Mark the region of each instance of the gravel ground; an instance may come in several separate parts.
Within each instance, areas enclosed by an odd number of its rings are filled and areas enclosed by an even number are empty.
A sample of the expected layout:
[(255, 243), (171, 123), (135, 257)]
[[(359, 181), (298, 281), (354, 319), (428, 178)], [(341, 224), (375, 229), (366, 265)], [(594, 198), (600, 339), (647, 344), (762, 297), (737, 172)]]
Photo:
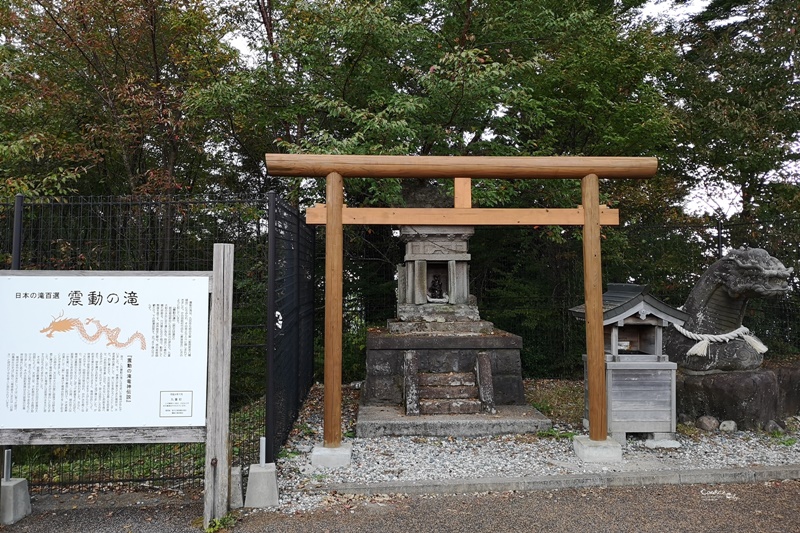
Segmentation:
[[(314, 386), (277, 464), (280, 501), (278, 508), (237, 510), (235, 531), (371, 531), (379, 517), (384, 531), (433, 530), (447, 531), (482, 530), (486, 502), (502, 502), (517, 515), (494, 517), (510, 531), (534, 531), (542, 519), (564, 522), (556, 530), (568, 531), (586, 528), (587, 522), (573, 519), (582, 502), (617, 502), (615, 511), (597, 515), (597, 520), (614, 518), (610, 531), (800, 531), (800, 527), (783, 519), (800, 510), (800, 483), (792, 481), (742, 485), (698, 486), (668, 486), (622, 489), (585, 489), (453, 496), (353, 495), (337, 493), (337, 484), (373, 484), (390, 482), (536, 476), (641, 471), (664, 471), (792, 465), (800, 464), (798, 419), (789, 420), (784, 435), (751, 432), (705, 433), (697, 430), (678, 433), (679, 449), (649, 449), (643, 440), (629, 439), (623, 448), (622, 464), (584, 464), (575, 456), (569, 436), (586, 432), (554, 416), (555, 428), (545, 435), (515, 435), (475, 438), (393, 437), (366, 439), (353, 438), (359, 391), (353, 388), (343, 389), (343, 431), (353, 448), (352, 465), (336, 469), (315, 469), (310, 463), (310, 451), (322, 440), (322, 387)], [(48, 531), (125, 532), (156, 531), (179, 533), (199, 530), (203, 495), (178, 492), (145, 492), (33, 497), (34, 515), (0, 531), (37, 533)], [(642, 510), (662, 512), (674, 521), (675, 528), (650, 528), (635, 519)], [(441, 523), (425, 509), (443, 508), (454, 510), (450, 522)], [(670, 514), (669, 501), (695, 509), (698, 515)], [(528, 516), (539, 504), (548, 508), (548, 513)], [(753, 508), (733, 504), (740, 500), (761, 502)], [(652, 494), (661, 495), (662, 505), (651, 502)], [(570, 519), (551, 514), (558, 511), (569, 514)], [(586, 510), (587, 516), (598, 512)]]
[[(588, 433), (572, 424), (555, 421), (553, 430), (546, 435), (510, 435), (474, 438), (389, 437), (364, 439), (344, 437), (343, 441), (353, 444), (352, 463), (348, 466), (335, 469), (317, 469), (310, 464), (310, 452), (322, 439), (322, 389), (314, 386), (290, 438), (284, 447), (277, 462), (280, 503), (278, 510), (289, 514), (316, 509), (331, 500), (330, 492), (338, 483), (372, 484), (385, 482), (466, 479), (497, 477), (518, 478), (518, 477), (611, 472), (697, 470), (704, 469), (791, 465), (800, 464), (800, 419), (789, 420), (784, 435), (740, 431), (729, 433), (707, 433), (697, 430), (677, 434), (678, 449), (648, 448), (644, 439), (629, 438), (623, 448), (623, 462), (616, 464), (594, 464), (581, 462), (572, 450), (570, 435)], [(358, 391), (347, 387), (343, 392), (343, 426), (345, 435), (352, 435), (357, 411)]]

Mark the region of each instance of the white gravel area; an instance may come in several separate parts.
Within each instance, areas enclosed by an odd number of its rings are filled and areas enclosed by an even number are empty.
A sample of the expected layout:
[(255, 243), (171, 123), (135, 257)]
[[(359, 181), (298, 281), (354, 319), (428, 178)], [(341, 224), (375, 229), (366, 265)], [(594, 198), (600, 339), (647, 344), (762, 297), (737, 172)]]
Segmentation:
[[(643, 439), (630, 438), (623, 446), (622, 463), (583, 463), (574, 453), (570, 436), (587, 432), (566, 424), (556, 424), (552, 431), (540, 435), (526, 434), (466, 438), (412, 437), (344, 438), (343, 442), (352, 444), (352, 459), (349, 466), (328, 469), (311, 466), (311, 450), (322, 441), (321, 405), (305, 408), (292, 435), (283, 449), (277, 462), (280, 502), (279, 511), (290, 513), (312, 510), (331, 501), (331, 486), (344, 483), (369, 484), (388, 482), (520, 477), (611, 472), (686, 470), (791, 465), (800, 464), (800, 419), (792, 419), (783, 435), (747, 431), (706, 433), (695, 429), (690, 435), (676, 434), (680, 448), (649, 448)], [(343, 415), (345, 434), (351, 436), (355, 421), (355, 407), (349, 412), (346, 405)]]

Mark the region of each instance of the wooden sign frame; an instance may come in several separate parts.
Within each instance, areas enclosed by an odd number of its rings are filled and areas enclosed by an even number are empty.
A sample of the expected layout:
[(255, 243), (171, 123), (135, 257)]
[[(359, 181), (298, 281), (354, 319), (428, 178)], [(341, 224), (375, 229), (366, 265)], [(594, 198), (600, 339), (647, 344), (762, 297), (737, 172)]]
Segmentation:
[[(608, 437), (603, 326), (600, 226), (620, 224), (618, 211), (599, 204), (599, 179), (646, 179), (656, 174), (658, 163), (654, 157), (494, 157), (309, 155), (305, 154), (267, 154), (265, 158), (269, 176), (326, 177), (326, 203), (307, 210), (307, 223), (326, 225), (324, 403), (324, 446), (336, 448), (341, 445), (341, 383), (343, 248), (343, 224), (440, 225), (583, 225), (583, 244), (586, 321), (587, 381), (589, 401), (589, 440), (604, 441)], [(454, 207), (450, 209), (370, 208), (348, 208), (343, 205), (345, 177), (370, 178), (454, 178)], [(580, 179), (582, 186), (582, 205), (572, 209), (472, 209), (471, 183), (472, 179)]]
[(179, 443), (206, 442), (204, 505), (204, 527), (208, 527), (211, 520), (225, 516), (229, 512), (230, 478), (229, 425), (231, 340), (233, 285), (234, 244), (214, 244), (212, 271), (193, 272), (185, 271), (55, 271), (9, 270), (4, 272), (3, 276), (148, 276), (185, 276), (209, 278), (208, 292), (210, 297), (208, 343), (206, 414), (205, 426), (102, 428), (92, 427), (86, 428), (0, 429), (0, 442), (4, 445), (103, 444), (142, 443)]

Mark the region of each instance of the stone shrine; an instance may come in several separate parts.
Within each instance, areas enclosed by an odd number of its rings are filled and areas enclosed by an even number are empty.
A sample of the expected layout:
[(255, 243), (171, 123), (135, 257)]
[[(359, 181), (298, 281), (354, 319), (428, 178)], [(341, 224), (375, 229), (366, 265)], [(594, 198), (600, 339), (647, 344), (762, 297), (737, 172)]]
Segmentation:
[(397, 318), (389, 321), (386, 328), (369, 332), (367, 338), (366, 377), (362, 393), (362, 403), (366, 405), (402, 405), (406, 415), (495, 413), (497, 405), (524, 405), (525, 401), (521, 373), (520, 350), (523, 344), (520, 337), (495, 328), (491, 322), (481, 320), (474, 296), (469, 295), (469, 263), (468, 242), (474, 231), (473, 227), (451, 226), (402, 226), (399, 235), (405, 243), (404, 264), (398, 265)]

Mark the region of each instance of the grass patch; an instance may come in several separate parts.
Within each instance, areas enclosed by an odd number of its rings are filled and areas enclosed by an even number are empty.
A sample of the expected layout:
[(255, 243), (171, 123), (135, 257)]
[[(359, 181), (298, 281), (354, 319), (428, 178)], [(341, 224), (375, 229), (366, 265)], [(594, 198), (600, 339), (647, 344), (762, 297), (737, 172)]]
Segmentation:
[(550, 419), (556, 424), (567, 424), (578, 427), (582, 425), (584, 413), (584, 388), (583, 381), (579, 380), (538, 379), (524, 381), (526, 399), (528, 403)]
[(676, 433), (693, 439), (697, 439), (701, 435), (702, 431), (693, 425), (689, 425), (678, 423), (676, 427)]
[(209, 522), (209, 526), (205, 530), (206, 533), (220, 533), (226, 531), (228, 531), (235, 526), (237, 519), (230, 513), (218, 519), (213, 519)]
[(561, 431), (554, 428), (550, 428), (550, 429), (542, 431), (537, 432), (537, 436), (540, 438), (550, 438), (558, 440), (561, 439), (565, 439), (572, 440), (577, 433), (566, 431)]

